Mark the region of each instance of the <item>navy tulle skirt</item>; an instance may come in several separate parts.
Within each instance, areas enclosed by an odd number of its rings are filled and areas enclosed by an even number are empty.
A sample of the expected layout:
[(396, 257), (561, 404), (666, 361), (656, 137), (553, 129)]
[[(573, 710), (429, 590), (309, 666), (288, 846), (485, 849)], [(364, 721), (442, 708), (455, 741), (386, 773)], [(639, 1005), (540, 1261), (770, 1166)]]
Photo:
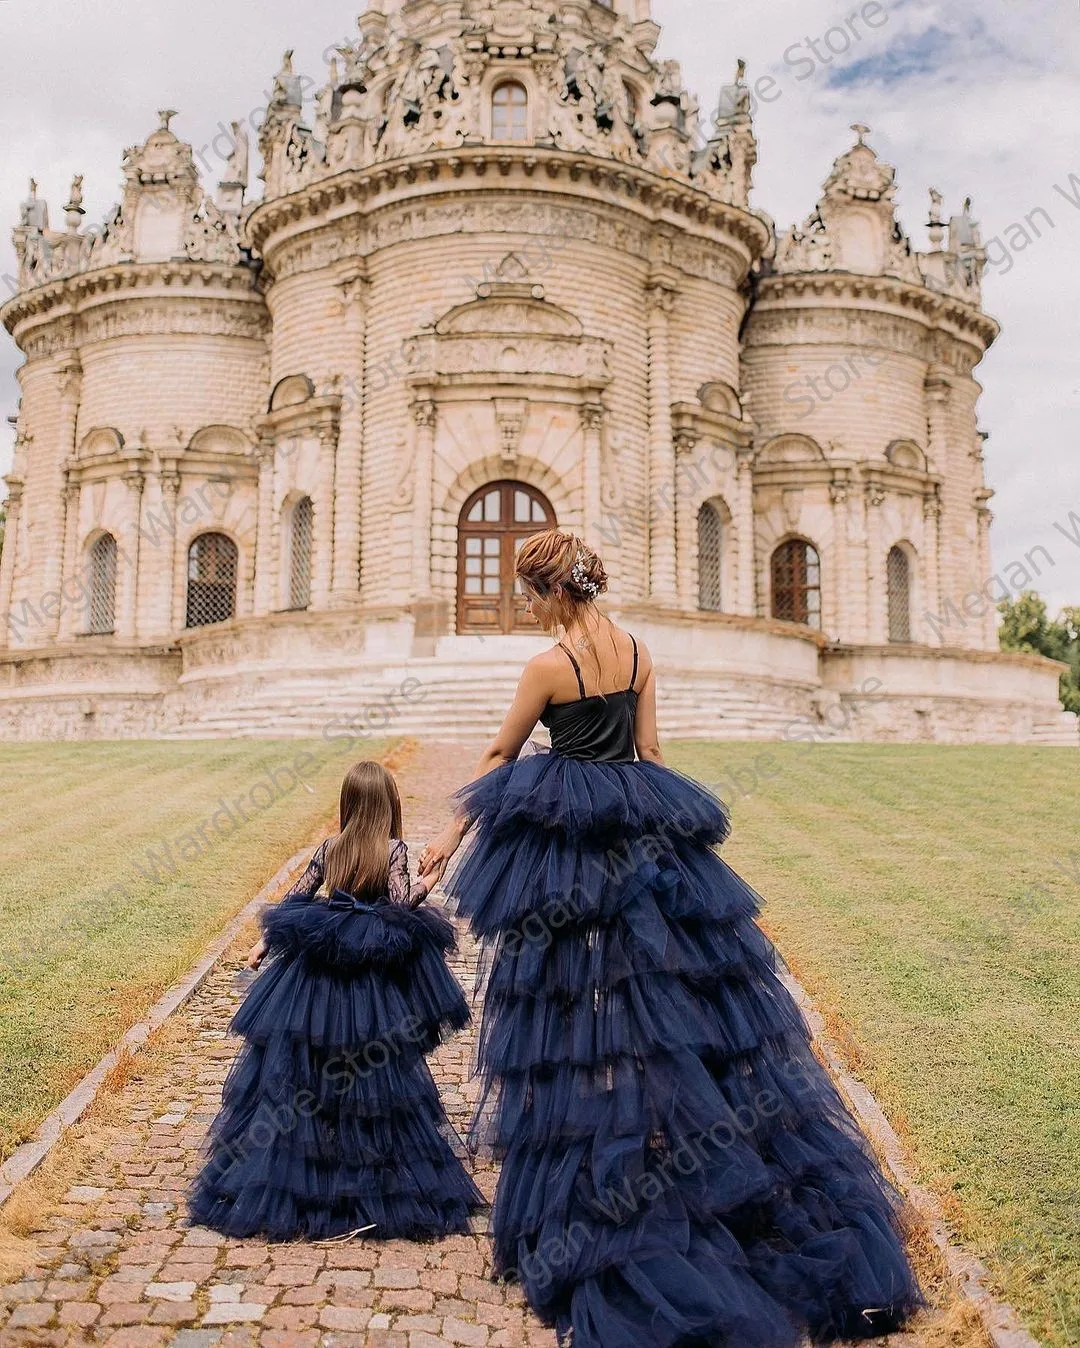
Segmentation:
[(469, 1230), (470, 1215), (484, 1200), (461, 1164), (425, 1056), (444, 1036), (469, 1022), (467, 1003), (444, 958), (456, 942), (451, 924), (434, 910), (386, 902), (365, 905), (342, 896), (330, 902), (292, 897), (263, 914), (269, 957), (234, 1019), (232, 1029), (246, 1041), (225, 1083), (222, 1108), (210, 1132), (208, 1158), (188, 1198), (191, 1220), (237, 1238), (259, 1235), (270, 1240), (325, 1239), (363, 1230), (369, 1238), (430, 1238)]
[(497, 769), (457, 794), (479, 826), (447, 888), (485, 945), (485, 1001), (479, 1053), (483, 1089), (471, 1139), (503, 1160), (492, 1223), (496, 1273), (520, 1279), (532, 1308), (576, 1348), (793, 1348), (808, 1336), (817, 1342), (884, 1334), (925, 1303), (904, 1251), (900, 1196), (884, 1175), (811, 1046), (805, 1021), (778, 976), (775, 951), (755, 921), (761, 900), (713, 851), (730, 827), (724, 805), (697, 782), (651, 763), (592, 763), (541, 752)]

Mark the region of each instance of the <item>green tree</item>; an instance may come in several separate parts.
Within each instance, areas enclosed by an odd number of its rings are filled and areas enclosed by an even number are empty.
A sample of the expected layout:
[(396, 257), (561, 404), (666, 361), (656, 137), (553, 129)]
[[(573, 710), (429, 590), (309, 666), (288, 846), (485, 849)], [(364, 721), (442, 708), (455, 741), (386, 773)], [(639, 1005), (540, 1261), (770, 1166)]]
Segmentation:
[(1061, 676), (1060, 695), (1065, 709), (1080, 714), (1080, 606), (1066, 607), (1057, 619), (1049, 619), (1045, 601), (1034, 591), (1025, 591), (1014, 600), (1008, 598), (997, 605), (1002, 618), (999, 636), (1000, 648), (1038, 654), (1063, 662), (1069, 667)]

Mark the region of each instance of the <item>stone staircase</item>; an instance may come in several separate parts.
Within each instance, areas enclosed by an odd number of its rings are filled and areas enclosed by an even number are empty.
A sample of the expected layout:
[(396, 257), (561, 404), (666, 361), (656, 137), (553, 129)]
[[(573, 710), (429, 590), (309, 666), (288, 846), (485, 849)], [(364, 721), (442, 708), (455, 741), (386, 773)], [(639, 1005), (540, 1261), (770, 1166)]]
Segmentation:
[[(244, 688), (226, 687), (216, 680), (201, 687), (191, 683), (168, 699), (166, 737), (179, 739), (241, 737), (370, 738), (394, 734), (478, 742), (494, 735), (512, 701), (520, 673), (520, 663), (472, 668), (466, 665), (448, 666), (440, 660), (414, 660), (403, 666), (372, 669), (328, 670), (287, 679), (278, 673), (262, 682), (249, 677)], [(662, 737), (714, 740), (777, 740), (803, 714), (780, 703), (770, 704), (748, 692), (722, 686), (716, 679), (668, 678), (657, 709)]]

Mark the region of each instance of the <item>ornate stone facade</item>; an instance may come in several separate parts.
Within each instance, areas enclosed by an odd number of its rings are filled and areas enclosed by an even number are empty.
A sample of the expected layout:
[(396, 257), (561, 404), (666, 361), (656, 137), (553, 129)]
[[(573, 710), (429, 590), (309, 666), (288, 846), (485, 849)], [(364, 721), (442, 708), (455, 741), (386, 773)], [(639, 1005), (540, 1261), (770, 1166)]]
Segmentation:
[(531, 531), (556, 521), (597, 541), (613, 577), (612, 606), (651, 643), (665, 674), (662, 716), (668, 730), (705, 736), (782, 735), (804, 724), (828, 737), (1076, 740), (1075, 719), (1060, 715), (1052, 663), (997, 653), (992, 603), (965, 602), (992, 577), (974, 370), (998, 328), (979, 306), (984, 255), (969, 207), (946, 223), (933, 192), (929, 252), (915, 252), (894, 214), (894, 176), (856, 126), (856, 145), (836, 160), (813, 215), (785, 233), (749, 201), (757, 148), (742, 64), (706, 121), (673, 62), (659, 62), (648, 0), (374, 0), (310, 107), (287, 52), (258, 135), (264, 192), (249, 201), (250, 145), (238, 122), (216, 193), (206, 191), (168, 110), (145, 143), (125, 152), (123, 198), (101, 231), (86, 230), (79, 178), (56, 231), (33, 183), (15, 235), (21, 289), (0, 315), (26, 357), (0, 582), (0, 723), (8, 734), (311, 733), (367, 715), (399, 730), (490, 730), (523, 656), (535, 648), (511, 584), (514, 548)]

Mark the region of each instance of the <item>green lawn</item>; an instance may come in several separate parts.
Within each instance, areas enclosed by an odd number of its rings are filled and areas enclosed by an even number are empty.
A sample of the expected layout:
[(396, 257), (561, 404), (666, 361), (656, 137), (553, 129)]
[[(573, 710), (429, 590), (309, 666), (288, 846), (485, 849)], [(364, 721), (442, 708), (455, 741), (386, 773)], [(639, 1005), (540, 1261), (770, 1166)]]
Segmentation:
[(0, 1155), (6, 1156), (167, 987), (188, 969), (229, 918), (332, 816), (343, 770), (357, 757), (377, 755), (383, 744), (337, 741), (49, 744), (0, 746)]
[(858, 1069), (911, 1146), (920, 1179), (941, 1194), (962, 1238), (983, 1258), (1036, 1337), (1056, 1345), (1080, 1343), (1080, 836), (1077, 831), (1077, 750), (983, 747), (818, 745), (676, 745), (670, 762), (713, 786), (733, 807), (734, 834), (723, 855), (764, 896), (763, 920), (821, 1009), (846, 1024), (863, 1055)]

